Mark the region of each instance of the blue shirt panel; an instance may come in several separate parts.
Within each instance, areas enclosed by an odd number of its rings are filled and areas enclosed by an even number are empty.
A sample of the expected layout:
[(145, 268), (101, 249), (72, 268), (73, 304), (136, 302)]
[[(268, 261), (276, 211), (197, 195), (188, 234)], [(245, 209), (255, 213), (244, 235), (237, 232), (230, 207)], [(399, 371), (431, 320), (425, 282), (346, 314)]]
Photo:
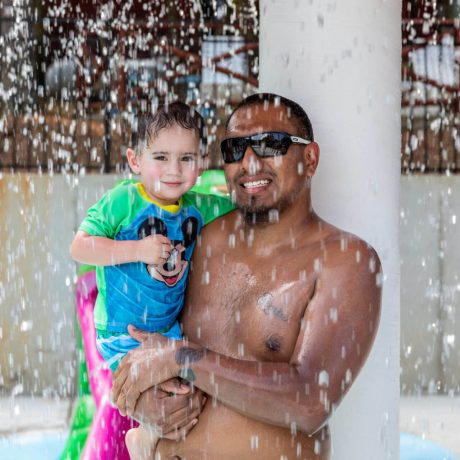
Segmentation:
[[(172, 325), (182, 309), (190, 261), (196, 241), (196, 239), (186, 248), (184, 258), (188, 262), (182, 277), (174, 286), (168, 286), (165, 282), (157, 280), (149, 274), (146, 263), (138, 262), (104, 267), (107, 288), (106, 297), (107, 325), (105, 330), (115, 332), (125, 332), (128, 324), (132, 324), (138, 328), (152, 332), (167, 328)], [(193, 206), (181, 207), (177, 213), (171, 213), (159, 207), (152, 203), (145, 207), (128, 226), (124, 228), (115, 236), (115, 240), (139, 240), (139, 229), (147, 219), (155, 217), (160, 218), (166, 226), (168, 240), (184, 240), (181, 226), (188, 217), (196, 217), (198, 225), (196, 235), (200, 233), (203, 223), (203, 219), (198, 209)]]

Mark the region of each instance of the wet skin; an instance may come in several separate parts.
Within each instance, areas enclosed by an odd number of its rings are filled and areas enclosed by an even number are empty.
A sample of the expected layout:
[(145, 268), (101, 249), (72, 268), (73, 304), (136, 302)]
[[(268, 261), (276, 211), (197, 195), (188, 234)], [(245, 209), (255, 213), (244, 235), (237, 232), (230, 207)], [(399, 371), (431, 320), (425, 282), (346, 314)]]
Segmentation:
[[(322, 221), (311, 209), (309, 178), (314, 174), (319, 154), (317, 144), (306, 146), (292, 145), (285, 157), (260, 159), (248, 148), (243, 160), (225, 167), (227, 181), (238, 202), (248, 210), (273, 209), (270, 222), (261, 220), (255, 224), (250, 213), (245, 218), (238, 210), (206, 226), (195, 251), (188, 284), (187, 298), (182, 317), (184, 332), (191, 343), (166, 345), (161, 337), (164, 353), (134, 350), (122, 364), (114, 386), (119, 396), (130, 365), (136, 364), (145, 387), (160, 377), (143, 370), (147, 359), (155, 371), (160, 368), (186, 376), (210, 397), (196, 425), (182, 442), (162, 440), (157, 448), (162, 458), (203, 459), (278, 459), (282, 458), (325, 459), (330, 458), (330, 438), (326, 423), (333, 406), (338, 404), (362, 367), (375, 337), (380, 311), (380, 265), (376, 253), (361, 240)], [(229, 136), (236, 136), (276, 130), (299, 135), (297, 124), (289, 118), (285, 108), (255, 106), (237, 111), (229, 126)], [(137, 384), (130, 380), (124, 389), (129, 393)], [(149, 410), (140, 399), (135, 411)], [(121, 398), (118, 405), (124, 410), (125, 401)]]

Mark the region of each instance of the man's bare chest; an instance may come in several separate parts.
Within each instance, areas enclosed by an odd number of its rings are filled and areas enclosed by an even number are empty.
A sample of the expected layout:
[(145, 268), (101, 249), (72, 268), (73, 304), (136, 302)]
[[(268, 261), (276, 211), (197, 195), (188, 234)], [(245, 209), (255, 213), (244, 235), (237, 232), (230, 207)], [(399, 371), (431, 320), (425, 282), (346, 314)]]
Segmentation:
[(194, 268), (189, 279), (189, 292), (186, 309), (183, 316), (185, 331), (192, 341), (201, 343), (215, 351), (244, 359), (255, 359), (265, 361), (288, 361), (294, 349), (305, 311), (314, 292), (316, 278), (313, 263), (307, 263), (305, 257), (295, 258), (291, 257), (261, 258), (253, 257), (249, 260), (223, 253)]

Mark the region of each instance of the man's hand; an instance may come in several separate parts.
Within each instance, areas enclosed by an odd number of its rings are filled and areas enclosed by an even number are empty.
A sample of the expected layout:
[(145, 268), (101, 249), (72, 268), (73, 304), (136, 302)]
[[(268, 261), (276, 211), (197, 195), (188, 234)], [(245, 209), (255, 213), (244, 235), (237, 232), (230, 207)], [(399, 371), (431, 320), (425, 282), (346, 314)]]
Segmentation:
[(172, 379), (141, 394), (137, 402), (133, 417), (135, 419), (144, 425), (146, 424), (154, 427), (159, 436), (168, 439), (178, 441), (184, 438), (192, 428), (196, 425), (199, 416), (206, 402), (206, 397), (204, 393), (196, 388), (192, 391), (188, 385), (183, 384), (177, 379)]
[(142, 343), (139, 347), (131, 351), (123, 358), (113, 376), (112, 398), (119, 409), (121, 414), (132, 416), (134, 412), (138, 398), (146, 390), (170, 379), (177, 376), (179, 368), (175, 361), (175, 354), (176, 350), (183, 342), (170, 340), (158, 333), (149, 333), (137, 330), (129, 325), (128, 330), (133, 337)]
[(161, 265), (166, 262), (170, 255), (173, 247), (170, 240), (166, 236), (157, 234), (148, 236), (138, 241), (137, 253), (140, 261), (150, 265)]

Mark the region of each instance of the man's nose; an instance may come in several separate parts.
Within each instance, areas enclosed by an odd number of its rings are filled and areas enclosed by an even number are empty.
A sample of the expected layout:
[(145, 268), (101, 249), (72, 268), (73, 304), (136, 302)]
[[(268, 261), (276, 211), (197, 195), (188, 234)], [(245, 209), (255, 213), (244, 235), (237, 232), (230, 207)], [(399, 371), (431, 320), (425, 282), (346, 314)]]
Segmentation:
[(247, 146), (246, 150), (243, 157), (242, 164), (243, 168), (247, 171), (252, 175), (256, 174), (261, 168), (261, 163), (258, 157), (250, 146)]

